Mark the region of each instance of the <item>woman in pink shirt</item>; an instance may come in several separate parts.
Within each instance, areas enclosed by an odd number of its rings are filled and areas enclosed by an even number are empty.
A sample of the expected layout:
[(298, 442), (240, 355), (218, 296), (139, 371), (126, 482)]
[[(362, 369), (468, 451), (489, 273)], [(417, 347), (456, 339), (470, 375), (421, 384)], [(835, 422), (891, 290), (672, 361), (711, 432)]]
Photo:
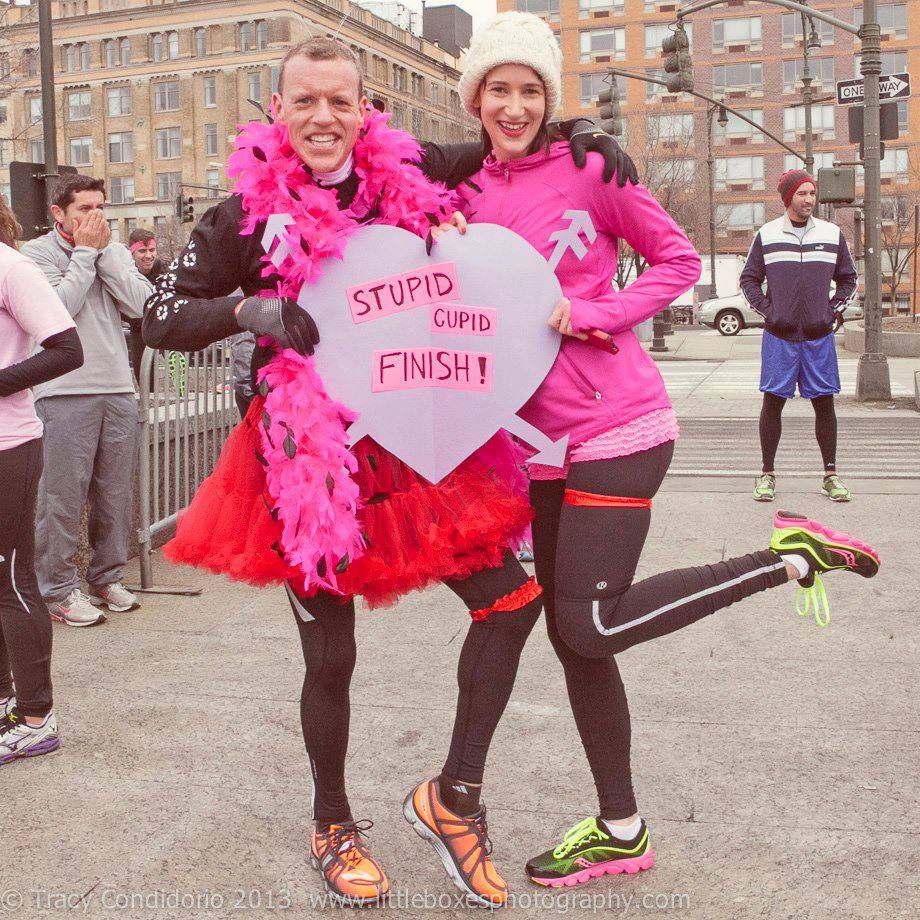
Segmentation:
[[(601, 816), (580, 821), (550, 850), (528, 861), (526, 871), (533, 882), (551, 886), (574, 885), (601, 875), (650, 869), (654, 860), (648, 829), (638, 814), (629, 770), (630, 724), (626, 696), (614, 656), (636, 644), (668, 634), (752, 594), (795, 580), (810, 588), (823, 571), (848, 570), (870, 578), (878, 570), (878, 557), (866, 544), (797, 515), (778, 511), (772, 539), (750, 554), (665, 572), (636, 583), (634, 577), (650, 524), (651, 503), (667, 471), (678, 434), (677, 420), (658, 370), (633, 333), (633, 326), (661, 311), (699, 279), (700, 260), (686, 236), (643, 186), (600, 182), (601, 163), (592, 153), (584, 170), (574, 169), (566, 144), (554, 142), (547, 124), (561, 97), (561, 52), (549, 27), (534, 15), (510, 12), (497, 16), (475, 34), (458, 88), (466, 110), (483, 122), (484, 167), (459, 187), (470, 220), (500, 224), (516, 231), (548, 260), (576, 218), (583, 246), (566, 251), (554, 269), (565, 295), (547, 320), (562, 336), (560, 352), (548, 376), (519, 414), (554, 440), (569, 434), (569, 455), (565, 470), (531, 467), (535, 567), (544, 600), (549, 637), (564, 669), (569, 700), (598, 790)], [(485, 904), (504, 900), (479, 816), (482, 775), (450, 757), (439, 777), (418, 786), (406, 804), (406, 817), (436, 848), (456, 885)], [(623, 239), (649, 263), (646, 271), (623, 290), (613, 290), (618, 239)], [(469, 722), (494, 725), (504, 700), (492, 699), (466, 715)], [(480, 830), (478, 844), (463, 829)]]
[[(14, 247), (21, 230), (5, 201), (0, 196), (0, 481), (4, 486), (0, 491), (0, 766), (19, 758), (36, 756), (56, 750), (60, 743), (52, 703), (51, 663), (52, 630), (49, 612), (39, 591), (34, 569), (35, 505), (42, 468), (42, 424), (35, 412), (30, 388), (80, 367), (84, 358), (74, 322), (40, 270)], [(37, 341), (42, 348), (29, 356)]]

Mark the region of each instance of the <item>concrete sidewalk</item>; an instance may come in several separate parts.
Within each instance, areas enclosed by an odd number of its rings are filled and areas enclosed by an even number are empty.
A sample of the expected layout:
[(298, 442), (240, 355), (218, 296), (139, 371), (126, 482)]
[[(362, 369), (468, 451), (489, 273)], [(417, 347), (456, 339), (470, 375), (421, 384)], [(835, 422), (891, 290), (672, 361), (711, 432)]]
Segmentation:
[[(890, 493), (883, 482), (853, 484), (860, 498), (850, 506), (831, 506), (812, 492), (781, 495), (781, 505), (818, 515), (875, 543), (885, 560), (881, 575), (869, 583), (849, 575), (828, 579), (834, 617), (826, 631), (796, 617), (791, 587), (760, 595), (670, 637), (635, 648), (620, 658), (634, 718), (633, 762), (638, 800), (652, 830), (657, 868), (640, 876), (608, 878), (561, 893), (530, 887), (521, 870), (525, 859), (553, 843), (568, 826), (597, 809), (590, 777), (567, 705), (560, 670), (540, 625), (528, 645), (510, 707), (493, 743), (485, 791), (495, 858), (519, 900), (505, 915), (671, 914), (710, 920), (759, 917), (821, 920), (914, 918), (920, 901), (920, 823), (916, 526), (920, 495)], [(205, 590), (197, 599), (148, 594), (141, 611), (117, 615), (97, 630), (56, 629), (54, 671), (63, 747), (54, 755), (1, 768), (0, 785), (5, 794), (0, 912), (5, 915), (170, 918), (321, 916), (320, 881), (306, 861), (311, 783), (299, 729), (298, 700), (303, 672), (296, 630), (282, 590), (257, 590), (157, 562), (160, 582), (197, 584)], [(454, 892), (429, 847), (420, 841), (400, 816), (401, 799), (415, 781), (438, 771), (446, 751), (454, 707), (456, 661), (468, 620), (454, 596), (440, 588), (408, 598), (394, 610), (360, 614), (348, 778), (355, 816), (375, 821), (369, 840), (389, 871), (404, 915), (422, 918)], [(679, 565), (701, 564), (766, 545), (772, 511), (750, 501), (748, 481), (672, 481), (659, 497), (639, 577)], [(470, 911), (450, 907), (438, 914), (469, 917)]]

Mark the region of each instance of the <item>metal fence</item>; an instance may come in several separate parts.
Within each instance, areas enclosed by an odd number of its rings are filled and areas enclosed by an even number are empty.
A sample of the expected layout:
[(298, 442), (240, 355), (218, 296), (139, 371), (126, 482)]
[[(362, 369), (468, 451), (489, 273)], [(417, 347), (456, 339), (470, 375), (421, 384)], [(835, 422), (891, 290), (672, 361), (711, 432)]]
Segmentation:
[(175, 529), (179, 512), (188, 505), (202, 481), (213, 471), (226, 437), (239, 418), (234, 397), (230, 342), (223, 341), (191, 354), (145, 350), (141, 364), (139, 412), (140, 430), (140, 455), (138, 467), (139, 522), (138, 535), (142, 589), (150, 589), (153, 585), (151, 555), (156, 538)]

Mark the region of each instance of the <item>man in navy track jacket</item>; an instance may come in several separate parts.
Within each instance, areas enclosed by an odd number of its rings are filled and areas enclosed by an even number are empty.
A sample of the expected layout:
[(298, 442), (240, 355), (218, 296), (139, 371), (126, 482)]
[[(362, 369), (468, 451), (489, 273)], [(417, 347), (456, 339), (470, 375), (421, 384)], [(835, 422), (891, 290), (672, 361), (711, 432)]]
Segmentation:
[(838, 477), (836, 469), (837, 423), (833, 400), (840, 387), (834, 336), (835, 322), (857, 291), (857, 273), (844, 236), (837, 225), (813, 217), (818, 183), (804, 170), (790, 170), (780, 177), (778, 189), (786, 209), (784, 215), (763, 225), (755, 236), (740, 279), (741, 289), (748, 304), (764, 316), (766, 326), (762, 343), (761, 390), (764, 396), (759, 425), (764, 470), (754, 488), (755, 501), (772, 501), (775, 496), (774, 460), (781, 433), (781, 416), (785, 401), (797, 393), (812, 402), (816, 417), (816, 435), (823, 461), (822, 492), (834, 501), (849, 501), (851, 496)]

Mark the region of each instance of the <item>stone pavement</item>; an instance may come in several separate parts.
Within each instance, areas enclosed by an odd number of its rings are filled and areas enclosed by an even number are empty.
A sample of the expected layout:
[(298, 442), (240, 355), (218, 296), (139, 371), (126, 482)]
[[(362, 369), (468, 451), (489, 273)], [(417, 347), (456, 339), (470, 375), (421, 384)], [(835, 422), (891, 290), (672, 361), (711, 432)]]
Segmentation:
[[(920, 786), (918, 772), (917, 524), (920, 502), (915, 483), (864, 482), (850, 506), (830, 506), (807, 484), (794, 482), (780, 503), (857, 532), (878, 546), (885, 564), (874, 581), (844, 575), (828, 580), (834, 614), (826, 631), (796, 616), (791, 587), (757, 596), (674, 635), (629, 651), (620, 660), (634, 715), (633, 763), (638, 800), (652, 830), (657, 866), (641, 876), (608, 878), (560, 894), (528, 886), (521, 864), (597, 807), (590, 778), (565, 699), (561, 672), (540, 625), (525, 650), (519, 680), (492, 749), (485, 791), (496, 858), (519, 900), (505, 916), (653, 916), (835, 920), (915, 918), (920, 900)], [(58, 754), (1, 768), (0, 785), (6, 805), (0, 878), (0, 916), (20, 917), (232, 918), (324, 915), (321, 888), (306, 859), (311, 783), (299, 730), (298, 697), (303, 673), (295, 627), (282, 590), (255, 590), (156, 560), (157, 582), (201, 586), (200, 597), (145, 596), (143, 608), (90, 630), (55, 628), (54, 676), (63, 744)], [(415, 781), (438, 770), (446, 750), (454, 705), (456, 660), (468, 619), (449, 591), (439, 589), (411, 596), (393, 610), (360, 613), (348, 777), (355, 816), (376, 822), (369, 839), (392, 875), (396, 909), (418, 919), (451, 900), (452, 890), (433, 853), (401, 819), (401, 799)], [(773, 510), (750, 501), (747, 481), (671, 479), (658, 498), (639, 578), (676, 565), (701, 564), (766, 544)], [(441, 906), (435, 916), (471, 916), (469, 910)]]

